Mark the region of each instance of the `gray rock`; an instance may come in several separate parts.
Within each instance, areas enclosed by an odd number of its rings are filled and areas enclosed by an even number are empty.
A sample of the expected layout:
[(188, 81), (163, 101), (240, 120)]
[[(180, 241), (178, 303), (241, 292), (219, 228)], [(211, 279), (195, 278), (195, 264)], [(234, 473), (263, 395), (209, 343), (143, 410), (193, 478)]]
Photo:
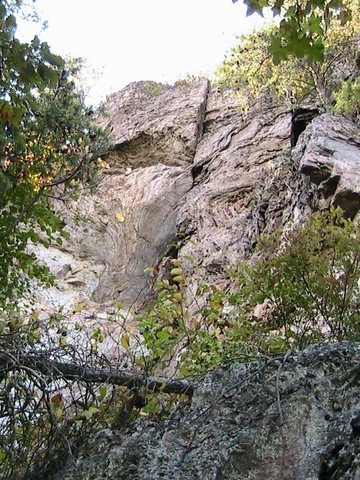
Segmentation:
[[(291, 112), (282, 107), (261, 101), (245, 116), (239, 109), (231, 93), (210, 89), (207, 80), (193, 84), (174, 87), (148, 82), (134, 83), (110, 97), (99, 122), (111, 133), (112, 151), (108, 154), (95, 191), (85, 190), (67, 205), (57, 204), (64, 217), (71, 236), (58, 256), (62, 262), (70, 265), (71, 274), (65, 275), (44, 252), (41, 256), (48, 259), (55, 274), (59, 272), (59, 290), (53, 294), (58, 306), (62, 300), (68, 305), (89, 301), (92, 307), (121, 300), (125, 307), (139, 307), (152, 294), (154, 281), (167, 271), (162, 259), (168, 253), (182, 258), (189, 277), (189, 291), (194, 291), (201, 277), (222, 287), (228, 283), (227, 268), (239, 259), (251, 257), (259, 234), (276, 228), (289, 229), (302, 223), (312, 211), (332, 204), (339, 205), (353, 218), (360, 209), (360, 158), (358, 127), (340, 116), (326, 114), (316, 117), (301, 135), (295, 149), (291, 149)], [(196, 269), (186, 260), (194, 256)]]
[(112, 95), (108, 98), (104, 113), (99, 120), (99, 124), (110, 133), (113, 147), (119, 155), (121, 163), (125, 162), (137, 167), (160, 163), (164, 163), (168, 165), (179, 165), (192, 162), (196, 149), (198, 140), (202, 135), (203, 122), (209, 85), (207, 80), (201, 80), (192, 84), (173, 87), (152, 82), (134, 82), (119, 92)]
[(302, 173), (309, 175), (311, 181), (319, 185), (319, 190), (323, 199), (323, 206), (333, 205), (340, 206), (349, 217), (354, 218), (360, 208), (360, 136), (359, 129), (355, 124), (340, 116), (329, 114), (324, 114), (314, 120), (308, 127), (302, 136), (296, 148), (295, 157), (299, 160)]
[[(113, 151), (105, 157), (96, 191), (84, 190), (65, 207), (62, 203), (55, 205), (62, 213), (71, 237), (62, 247), (38, 253), (58, 277), (58, 287), (42, 296), (43, 305), (56, 300), (56, 308), (63, 303), (70, 309), (81, 301), (85, 308), (79, 315), (105, 323), (108, 309), (119, 299), (126, 307), (139, 306), (152, 294), (154, 281), (166, 272), (167, 264), (161, 260), (167, 253), (182, 258), (187, 272), (189, 291), (194, 291), (202, 278), (221, 286), (228, 285), (227, 268), (240, 258), (251, 259), (259, 234), (276, 228), (291, 229), (302, 223), (313, 210), (339, 204), (350, 217), (360, 218), (360, 144), (358, 127), (340, 116), (324, 114), (314, 119), (300, 136), (295, 149), (291, 149), (291, 113), (282, 107), (260, 101), (245, 117), (240, 111), (232, 94), (209, 90), (208, 82), (201, 81), (194, 84), (171, 87), (149, 82), (134, 83), (110, 98), (100, 122), (111, 134)], [(77, 455), (75, 467), (70, 465), (56, 476), (57, 480), (90, 479), (109, 479), (250, 480), (266, 478), (270, 480), (360, 480), (359, 346), (350, 344), (318, 346), (291, 356), (284, 362), (274, 361), (265, 367), (258, 364), (228, 366), (208, 374), (199, 384), (191, 403), (182, 405), (163, 423), (151, 420), (138, 423), (134, 431), (127, 435), (118, 431), (99, 432)], [(188, 259), (190, 254), (195, 260), (196, 270)]]
[(344, 343), (310, 347), (302, 353), (293, 354), (285, 360), (273, 360), (266, 365), (255, 363), (228, 366), (210, 373), (200, 382), (190, 405), (180, 405), (165, 422), (144, 421), (137, 424), (133, 431), (127, 433), (112, 431), (99, 432), (78, 454), (75, 460), (75, 467), (70, 465), (55, 476), (54, 480), (92, 479), (147, 480), (173, 479), (178, 480), (259, 480), (265, 478), (269, 480), (358, 480), (360, 476), (360, 405), (359, 401), (360, 363), (360, 345)]

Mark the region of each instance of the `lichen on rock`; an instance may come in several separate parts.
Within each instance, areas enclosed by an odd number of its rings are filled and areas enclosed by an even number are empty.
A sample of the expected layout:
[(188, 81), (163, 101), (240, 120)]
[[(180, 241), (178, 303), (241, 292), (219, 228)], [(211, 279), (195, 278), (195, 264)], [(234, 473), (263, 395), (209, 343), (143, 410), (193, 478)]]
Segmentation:
[(138, 423), (131, 432), (103, 430), (78, 452), (75, 462), (56, 474), (52, 480), (118, 479), (147, 480), (171, 479), (192, 480), (249, 480), (266, 478), (270, 480), (358, 480), (360, 473), (360, 423), (359, 383), (360, 346), (355, 344), (343, 343), (313, 346), (302, 352), (273, 359), (266, 363), (235, 364), (210, 372), (198, 383), (191, 404), (180, 405), (166, 421), (147, 420)]

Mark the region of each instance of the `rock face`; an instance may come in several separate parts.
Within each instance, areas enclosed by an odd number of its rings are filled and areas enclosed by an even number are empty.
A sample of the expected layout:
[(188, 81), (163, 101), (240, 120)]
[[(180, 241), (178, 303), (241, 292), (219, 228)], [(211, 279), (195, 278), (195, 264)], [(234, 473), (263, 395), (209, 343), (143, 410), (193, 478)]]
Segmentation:
[(340, 206), (348, 216), (354, 218), (359, 210), (360, 196), (360, 135), (359, 128), (351, 122), (329, 114), (325, 114), (312, 121), (297, 146), (293, 156), (299, 163), (301, 171), (305, 174), (310, 176), (311, 181), (319, 185), (319, 189), (322, 195), (324, 207), (330, 205)]
[(296, 480), (358, 480), (360, 476), (360, 407), (359, 398), (360, 376), (360, 345), (344, 343), (314, 346), (301, 353), (273, 360), (267, 364), (232, 365), (210, 373), (199, 383), (191, 403), (178, 407), (168, 420), (161, 422), (141, 422), (129, 433), (107, 430), (100, 433), (76, 456), (75, 463), (57, 474), (52, 480), (98, 479), (141, 480), (179, 479), (184, 480)]
[[(151, 293), (154, 281), (165, 269), (161, 259), (167, 255), (183, 258), (186, 269), (191, 273), (193, 285), (203, 275), (220, 284), (227, 281), (225, 270), (239, 258), (249, 257), (260, 233), (272, 230), (277, 227), (289, 228), (302, 222), (313, 209), (330, 204), (341, 205), (352, 218), (360, 209), (360, 150), (359, 135), (355, 126), (340, 116), (325, 114), (314, 119), (300, 136), (293, 150), (291, 144), (292, 113), (282, 107), (260, 102), (244, 117), (231, 94), (211, 89), (207, 81), (203, 80), (193, 84), (171, 87), (149, 82), (136, 83), (111, 96), (99, 123), (110, 133), (112, 145), (111, 153), (105, 156), (95, 191), (85, 190), (67, 205), (59, 205), (71, 236), (62, 249), (39, 253), (52, 268), (58, 279), (58, 287), (43, 293), (43, 302), (70, 310), (80, 303), (99, 312), (119, 300), (127, 307), (141, 305)], [(188, 260), (189, 256), (194, 257), (197, 267), (195, 275)]]
[[(197, 140), (201, 137), (209, 82), (204, 81), (192, 86), (187, 86), (177, 89), (148, 82), (132, 84), (124, 90), (110, 97), (107, 110), (99, 122), (110, 133), (112, 142), (112, 153), (106, 158), (107, 162), (93, 194), (86, 190), (69, 206), (57, 205), (66, 221), (71, 237), (59, 254), (57, 263), (52, 261), (54, 253), (40, 252), (59, 278), (58, 289), (50, 291), (50, 298), (58, 307), (62, 302), (65, 307), (70, 308), (77, 304), (85, 304), (89, 309), (120, 299), (127, 307), (144, 299), (151, 289), (154, 279), (143, 271), (149, 267), (155, 268), (177, 237), (177, 213), (192, 185), (191, 164), (196, 150)], [(80, 259), (84, 268), (76, 266)], [(61, 277), (65, 264), (67, 271)], [(70, 255), (74, 260), (66, 262)], [(55, 267), (62, 263), (60, 271)]]

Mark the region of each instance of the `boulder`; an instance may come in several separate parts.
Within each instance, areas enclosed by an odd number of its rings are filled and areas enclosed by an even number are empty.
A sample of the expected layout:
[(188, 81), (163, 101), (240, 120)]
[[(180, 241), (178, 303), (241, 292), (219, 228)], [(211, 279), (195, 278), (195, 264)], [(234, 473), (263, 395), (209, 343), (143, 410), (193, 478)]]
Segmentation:
[(191, 402), (177, 407), (167, 420), (161, 421), (151, 420), (138, 422), (131, 431), (106, 430), (99, 432), (78, 453), (73, 462), (53, 476), (53, 480), (98, 480), (102, 479), (135, 480), (158, 480), (162, 479), (191, 480), (304, 480), (358, 480), (360, 476), (360, 404), (359, 400), (360, 374), (360, 348), (359, 344), (343, 343), (313, 346), (301, 353), (295, 353), (271, 360), (266, 363), (234, 364), (209, 373), (198, 384)]
[(312, 121), (302, 136), (293, 155), (299, 161), (301, 172), (309, 176), (311, 181), (317, 184), (322, 197), (322, 206), (326, 207), (330, 205), (340, 206), (348, 217), (354, 218), (360, 209), (360, 134), (358, 126), (345, 118), (338, 115), (328, 114), (323, 114)]

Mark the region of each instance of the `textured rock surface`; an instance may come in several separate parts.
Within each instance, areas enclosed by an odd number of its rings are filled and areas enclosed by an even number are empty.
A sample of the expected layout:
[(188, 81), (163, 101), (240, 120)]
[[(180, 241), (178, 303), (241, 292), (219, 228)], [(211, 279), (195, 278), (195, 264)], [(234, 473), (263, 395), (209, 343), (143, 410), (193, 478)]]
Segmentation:
[(207, 81), (200, 81), (194, 84), (171, 87), (149, 82), (135, 83), (111, 96), (100, 122), (111, 134), (112, 152), (104, 159), (107, 163), (100, 176), (95, 192), (84, 191), (68, 205), (59, 204), (72, 237), (61, 250), (40, 253), (58, 277), (58, 287), (43, 293), (42, 301), (70, 310), (80, 303), (90, 309), (102, 311), (120, 299), (126, 307), (140, 305), (151, 293), (154, 280), (167, 268), (160, 262), (163, 256), (169, 254), (182, 257), (188, 270), (192, 268), (186, 258), (190, 255), (196, 259), (197, 271), (192, 277), (192, 284), (196, 287), (198, 276), (204, 275), (218, 283), (227, 282), (225, 269), (237, 259), (250, 257), (259, 233), (279, 227), (289, 228), (302, 222), (309, 213), (320, 205), (339, 204), (353, 217), (360, 208), (359, 166), (360, 152), (358, 128), (344, 118), (333, 115), (321, 115), (314, 119), (300, 136), (295, 149), (291, 150), (291, 113), (283, 108), (262, 103), (258, 105), (245, 117), (239, 110), (233, 96), (210, 89)]
[(245, 117), (240, 113), (232, 99), (213, 92), (209, 97), (204, 127), (204, 134), (197, 148), (193, 166), (194, 184), (181, 209), (179, 220), (179, 230), (186, 239), (180, 251), (180, 256), (192, 255), (200, 266), (218, 282), (224, 277), (226, 269), (238, 259), (249, 256), (259, 234), (278, 227), (291, 226), (308, 214), (315, 206), (314, 190), (307, 179), (300, 175), (298, 167), (291, 158), (290, 136), (291, 130), (291, 113), (285, 109), (264, 106)]
[(302, 353), (294, 354), (284, 360), (274, 360), (266, 366), (259, 364), (233, 365), (208, 374), (199, 384), (191, 403), (180, 407), (164, 422), (140, 422), (131, 434), (108, 430), (91, 439), (90, 444), (77, 455), (74, 465), (58, 473), (53, 480), (97, 479), (142, 480), (174, 479), (181, 480), (291, 480), (358, 480), (360, 476), (360, 345), (344, 343), (311, 347)]
[(113, 152), (106, 158), (107, 166), (103, 171), (95, 192), (83, 191), (77, 200), (66, 205), (58, 204), (57, 208), (61, 210), (71, 236), (60, 253), (41, 251), (40, 256), (45, 259), (59, 279), (58, 288), (42, 293), (42, 301), (69, 309), (80, 303), (91, 309), (120, 300), (127, 306), (145, 298), (153, 283), (152, 275), (143, 271), (148, 267), (155, 267), (177, 237), (177, 219), (178, 211), (192, 185), (191, 163), (195, 154), (197, 142), (202, 133), (204, 114), (208, 89), (208, 81), (201, 81), (196, 84), (176, 89), (149, 82), (132, 83), (125, 89), (109, 98), (107, 111), (99, 122), (111, 133)]
[(180, 86), (176, 88), (151, 82), (139, 82), (130, 84), (124, 89), (108, 98), (105, 113), (99, 122), (101, 126), (110, 132), (113, 145), (119, 155), (122, 164), (127, 163), (135, 167), (148, 166), (154, 163), (163, 163), (169, 165), (179, 165), (192, 162), (198, 141), (202, 134), (203, 123), (209, 86), (208, 81), (204, 80), (194, 84)]
[(340, 206), (350, 217), (354, 217), (360, 209), (360, 135), (359, 128), (351, 122), (330, 114), (324, 114), (313, 121), (306, 130), (296, 148), (294, 156), (300, 163), (301, 170), (304, 174), (309, 175), (311, 180), (319, 185), (319, 189), (322, 194), (324, 207), (329, 204)]

